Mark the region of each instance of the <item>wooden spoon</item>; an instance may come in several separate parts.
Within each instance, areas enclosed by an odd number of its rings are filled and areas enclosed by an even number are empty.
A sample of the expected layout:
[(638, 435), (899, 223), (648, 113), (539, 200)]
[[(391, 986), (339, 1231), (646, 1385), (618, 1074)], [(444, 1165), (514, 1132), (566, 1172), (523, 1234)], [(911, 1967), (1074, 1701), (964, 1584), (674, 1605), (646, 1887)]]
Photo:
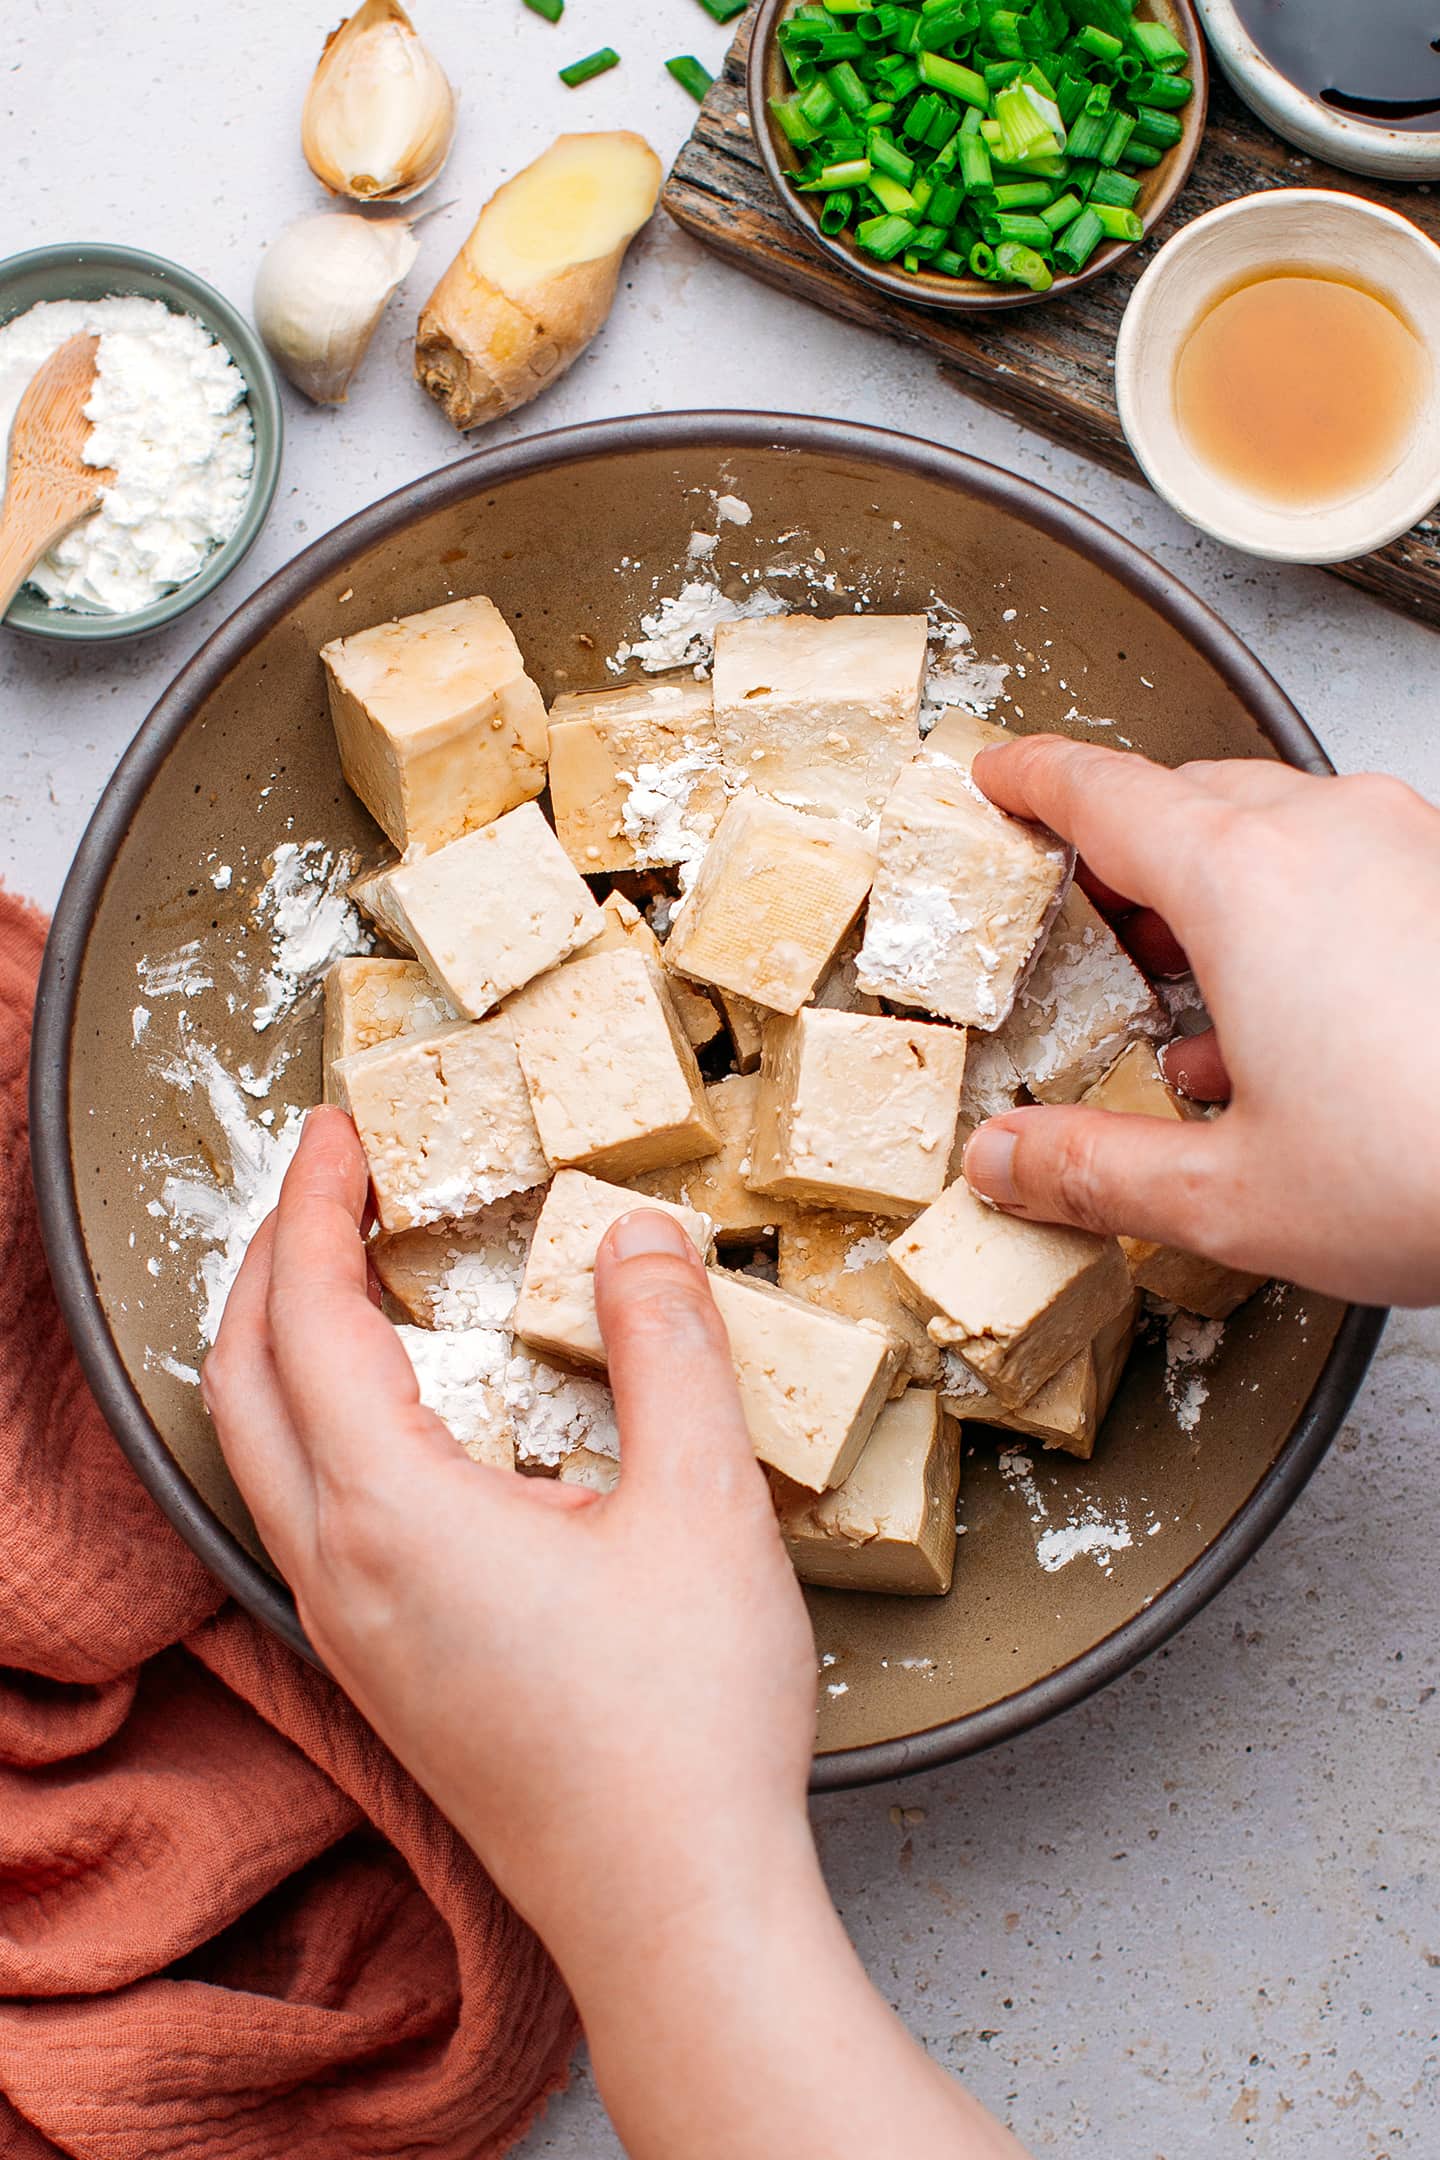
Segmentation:
[(84, 410), (94, 386), (99, 337), (82, 334), (70, 338), (41, 366), (21, 397), (10, 431), (5, 492), (0, 508), (0, 618), (32, 569), (48, 550), (99, 507), (101, 490), (115, 480), (114, 471), (86, 465), (82, 457), (92, 428)]

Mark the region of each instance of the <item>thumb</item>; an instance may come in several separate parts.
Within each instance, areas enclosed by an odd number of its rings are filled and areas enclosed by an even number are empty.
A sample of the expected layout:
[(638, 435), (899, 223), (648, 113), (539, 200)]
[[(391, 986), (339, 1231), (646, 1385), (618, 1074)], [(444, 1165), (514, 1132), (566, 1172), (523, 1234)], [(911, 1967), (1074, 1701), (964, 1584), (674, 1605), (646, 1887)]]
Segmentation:
[(595, 1297), (620, 1432), (624, 1491), (665, 1491), (679, 1500), (705, 1495), (710, 1504), (739, 1468), (746, 1482), (763, 1483), (741, 1410), (727, 1333), (711, 1293), (703, 1261), (681, 1226), (668, 1216), (642, 1208), (616, 1221), (600, 1244), (595, 1263)]
[(964, 1175), (974, 1191), (1008, 1212), (1036, 1221), (1065, 1224), (1099, 1233), (1121, 1233), (1199, 1253), (1210, 1253), (1219, 1227), (1217, 1201), (1226, 1151), (1221, 1125), (1203, 1120), (1179, 1122), (1076, 1106), (1040, 1106), (1007, 1113), (980, 1126), (968, 1141), (963, 1158)]

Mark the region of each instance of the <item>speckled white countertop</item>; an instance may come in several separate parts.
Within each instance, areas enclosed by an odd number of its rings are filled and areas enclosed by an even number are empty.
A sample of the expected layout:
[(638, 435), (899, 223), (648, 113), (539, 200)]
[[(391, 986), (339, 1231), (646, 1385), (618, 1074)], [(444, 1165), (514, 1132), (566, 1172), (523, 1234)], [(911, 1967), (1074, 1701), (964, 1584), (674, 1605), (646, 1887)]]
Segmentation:
[[(831, 1885), (877, 1982), (937, 2058), (964, 2074), (1036, 2152), (1110, 2160), (1401, 2159), (1437, 2149), (1440, 1907), (1433, 1785), (1440, 1708), (1435, 1586), (1440, 1538), (1440, 1319), (1398, 1319), (1341, 1441), (1281, 1530), (1235, 1584), (1174, 1645), (1100, 1698), (1012, 1748), (900, 1786), (823, 1799), (815, 1813)], [(565, 126), (638, 125), (672, 155), (694, 111), (659, 63), (679, 50), (717, 64), (726, 39), (692, 0), (571, 0), (559, 31), (511, 0), (416, 0), (422, 25), (463, 86), (462, 131), (404, 301), (386, 321), (348, 408), (321, 414), (288, 394), (286, 467), (268, 531), (230, 586), (170, 634), (114, 654), (62, 654), (0, 634), (0, 860), (6, 879), (49, 905), (107, 774), (172, 672), (244, 594), (337, 520), (467, 448), (409, 381), (405, 322), (493, 185)], [(882, 423), (994, 458), (1081, 503), (1150, 551), (1212, 603), (1278, 676), (1341, 767), (1386, 767), (1440, 798), (1440, 640), (1322, 574), (1258, 566), (1198, 537), (1152, 497), (974, 405), (926, 358), (790, 302), (712, 260), (660, 218), (632, 255), (613, 323), (549, 399), (484, 440), (625, 412), (686, 406), (779, 407)], [(119, 239), (183, 261), (245, 307), (263, 242), (319, 195), (297, 153), (298, 100), (340, 0), (155, 0), (111, 18), (78, 0), (10, 0), (0, 72), (0, 256), (49, 241)], [(526, 2144), (536, 2160), (594, 2160), (618, 2150), (584, 2072)], [(553, 79), (554, 66), (607, 41), (623, 52), (622, 69), (574, 94)]]

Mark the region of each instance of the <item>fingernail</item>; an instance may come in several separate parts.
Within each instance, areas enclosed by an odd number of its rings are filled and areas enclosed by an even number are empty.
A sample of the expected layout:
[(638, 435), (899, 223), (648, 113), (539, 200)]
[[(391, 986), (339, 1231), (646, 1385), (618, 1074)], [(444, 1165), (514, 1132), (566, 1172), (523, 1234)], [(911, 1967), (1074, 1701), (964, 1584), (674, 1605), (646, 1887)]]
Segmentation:
[(1011, 1130), (983, 1124), (972, 1136), (964, 1151), (963, 1168), (966, 1180), (977, 1193), (1001, 1206), (1008, 1207), (1018, 1204), (1018, 1196), (1013, 1177), (1013, 1162), (1018, 1136)]
[(618, 1220), (609, 1233), (610, 1250), (618, 1260), (626, 1260), (652, 1254), (664, 1254), (684, 1258), (695, 1250), (683, 1227), (672, 1218), (657, 1211), (643, 1209), (629, 1213)]

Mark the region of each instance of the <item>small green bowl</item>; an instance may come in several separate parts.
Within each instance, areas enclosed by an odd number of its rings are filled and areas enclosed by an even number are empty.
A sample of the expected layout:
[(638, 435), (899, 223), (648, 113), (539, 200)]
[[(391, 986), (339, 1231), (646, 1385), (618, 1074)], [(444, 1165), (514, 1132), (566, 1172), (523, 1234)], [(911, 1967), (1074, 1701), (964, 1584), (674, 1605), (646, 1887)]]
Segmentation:
[(254, 434), (254, 457), (249, 496), (239, 525), (192, 579), (140, 610), (124, 613), (51, 607), (39, 594), (23, 586), (3, 618), (7, 629), (62, 642), (101, 643), (131, 639), (171, 623), (214, 590), (245, 557), (265, 522), (278, 484), (283, 442), (282, 410), (274, 368), (254, 329), (225, 298), (191, 273), (157, 256), (127, 247), (88, 243), (35, 249), (0, 262), (0, 325), (42, 302), (98, 299), (115, 295), (155, 299), (202, 322), (224, 346), (245, 378)]

